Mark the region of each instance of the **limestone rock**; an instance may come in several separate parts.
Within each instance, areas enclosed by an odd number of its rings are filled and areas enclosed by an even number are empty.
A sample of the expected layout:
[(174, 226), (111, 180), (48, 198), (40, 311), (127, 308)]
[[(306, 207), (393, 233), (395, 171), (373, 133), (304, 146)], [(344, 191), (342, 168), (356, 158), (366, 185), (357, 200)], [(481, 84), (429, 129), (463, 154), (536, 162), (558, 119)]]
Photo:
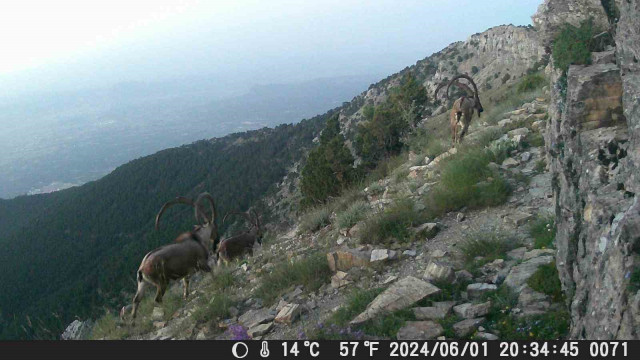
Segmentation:
[(301, 314), (301, 309), (299, 304), (290, 303), (283, 307), (280, 311), (275, 318), (275, 322), (279, 323), (290, 324), (296, 320)]
[(452, 300), (447, 302), (436, 302), (430, 307), (420, 307), (412, 309), (417, 320), (436, 320), (445, 318), (451, 311), (452, 307), (456, 304)]
[(537, 270), (539, 266), (544, 265), (551, 263), (555, 259), (551, 256), (541, 256), (533, 258), (511, 268), (511, 269), (504, 282), (508, 286), (512, 288), (517, 291), (521, 291), (523, 286), (525, 285), (527, 281)]
[(428, 281), (446, 281), (453, 282), (455, 278), (455, 273), (451, 267), (434, 261), (430, 261), (427, 266), (423, 276), (424, 279)]
[(523, 259), (524, 255), (526, 252), (526, 247), (521, 247), (509, 251), (506, 253), (507, 257), (515, 260), (519, 260)]
[(467, 287), (467, 294), (470, 299), (477, 299), (486, 294), (490, 292), (493, 292), (497, 290), (497, 286), (493, 284), (481, 283), (476, 283), (474, 284), (469, 284)]
[(367, 307), (365, 311), (358, 315), (355, 319), (351, 321), (351, 324), (359, 324), (375, 317), (383, 313), (391, 312), (406, 308), (419, 301), (429, 296), (440, 292), (440, 289), (426, 282), (414, 277), (409, 276), (397, 281), (382, 293), (375, 298)]
[(455, 306), (453, 308), (454, 313), (459, 316), (463, 318), (468, 319), (480, 317), (486, 315), (489, 311), (491, 307), (491, 301), (486, 301), (488, 302), (477, 304), (467, 303)]
[(474, 339), (482, 340), (486, 340), (490, 341), (494, 340), (498, 340), (499, 338), (498, 336), (490, 333), (484, 332), (479, 332), (475, 334)]
[(349, 275), (345, 272), (341, 271), (337, 271), (336, 274), (333, 275), (331, 279), (331, 286), (336, 289), (343, 287), (352, 283), (351, 281), (347, 279)]
[(62, 340), (87, 340), (91, 333), (91, 329), (92, 325), (91, 322), (84, 322), (76, 319), (70, 324), (67, 327), (62, 334), (61, 337)]
[(525, 261), (536, 257), (547, 255), (550, 255), (555, 256), (556, 251), (553, 249), (535, 249), (525, 253), (521, 259)]
[(273, 327), (273, 322), (268, 322), (270, 323), (256, 325), (252, 327), (247, 330), (247, 334), (252, 338), (257, 338), (255, 337), (266, 335)]
[(542, 45), (547, 48), (551, 47), (552, 42), (565, 24), (568, 23), (574, 26), (579, 26), (581, 22), (593, 18), (594, 24), (597, 28), (604, 29), (608, 29), (608, 20), (602, 4), (597, 0), (545, 0), (538, 8), (536, 13), (532, 17), (532, 21), (534, 26), (538, 31)]
[(510, 157), (504, 160), (501, 165), (502, 168), (510, 168), (515, 167), (519, 165), (519, 162), (516, 160)]
[(484, 322), (485, 318), (477, 318), (473, 319), (466, 319), (457, 323), (452, 326), (456, 336), (460, 338), (465, 337), (472, 333), (476, 330), (478, 326)]
[(371, 262), (375, 262), (388, 260), (393, 259), (396, 257), (396, 252), (392, 250), (382, 249), (374, 249), (371, 253), (370, 263)]
[(163, 320), (165, 315), (164, 313), (164, 309), (161, 307), (155, 306), (157, 307), (154, 307), (152, 312), (151, 319), (155, 321), (159, 321)]
[(504, 217), (504, 221), (511, 224), (515, 226), (520, 226), (524, 224), (530, 219), (534, 216), (532, 214), (518, 211), (517, 211)]
[(238, 322), (242, 325), (247, 328), (251, 328), (257, 325), (267, 323), (273, 321), (275, 317), (270, 311), (269, 309), (264, 308), (262, 309), (256, 309), (258, 310), (253, 309), (246, 312), (238, 318)]
[(537, 292), (525, 285), (519, 295), (518, 300), (518, 307), (523, 311), (517, 315), (524, 316), (543, 314), (546, 313), (551, 305), (550, 297), (545, 294)]
[(435, 322), (431, 321), (407, 321), (404, 327), (398, 330), (397, 337), (398, 340), (431, 340), (436, 338), (441, 335), (444, 331), (441, 325)]
[(334, 272), (340, 270), (345, 271), (355, 267), (369, 266), (371, 255), (371, 251), (367, 249), (347, 249), (345, 250), (338, 250), (328, 253), (327, 257), (330, 269)]
[(430, 239), (434, 237), (438, 232), (439, 228), (437, 223), (425, 223), (413, 229), (416, 236), (418, 237)]

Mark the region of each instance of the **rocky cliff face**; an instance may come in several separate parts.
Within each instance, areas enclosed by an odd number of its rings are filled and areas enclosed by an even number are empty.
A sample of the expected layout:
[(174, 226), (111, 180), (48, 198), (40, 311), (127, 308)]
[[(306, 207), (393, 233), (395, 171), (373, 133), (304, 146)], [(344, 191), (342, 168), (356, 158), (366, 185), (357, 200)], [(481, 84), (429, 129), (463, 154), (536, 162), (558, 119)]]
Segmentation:
[(406, 73), (411, 72), (421, 81), (431, 95), (438, 84), (458, 74), (466, 73), (473, 77), (481, 91), (499, 87), (503, 85), (515, 82), (526, 74), (527, 70), (537, 67), (543, 62), (545, 52), (539, 41), (537, 32), (532, 27), (521, 27), (510, 25), (504, 25), (491, 28), (484, 32), (472, 35), (465, 41), (453, 43), (444, 49), (371, 86), (368, 90), (354, 99), (351, 103), (360, 105), (351, 113), (343, 111), (341, 122), (343, 129), (347, 135), (355, 129), (355, 125), (363, 119), (361, 108), (366, 105), (377, 105), (385, 101), (390, 89), (399, 85), (401, 79)]
[[(634, 283), (634, 274), (638, 268), (640, 248), (640, 209), (636, 195), (640, 183), (638, 177), (640, 151), (638, 146), (640, 116), (638, 94), (640, 88), (636, 53), (640, 52), (640, 44), (637, 30), (639, 22), (639, 0), (617, 1), (621, 16), (617, 26), (616, 47), (606, 52), (593, 54), (593, 64), (586, 66), (571, 65), (567, 74), (566, 96), (558, 80), (562, 74), (557, 70), (551, 69), (554, 86), (551, 93), (550, 120), (547, 126), (546, 146), (550, 157), (557, 226), (557, 265), (572, 317), (571, 337), (582, 339), (638, 339), (640, 335), (639, 293)], [(548, 44), (552, 42), (558, 19), (586, 19), (592, 16), (596, 23), (607, 22), (606, 15), (596, 9), (600, 1), (576, 1), (546, 0), (534, 17), (534, 22), (541, 31), (542, 42)], [(554, 9), (553, 16), (549, 16), (549, 9)]]

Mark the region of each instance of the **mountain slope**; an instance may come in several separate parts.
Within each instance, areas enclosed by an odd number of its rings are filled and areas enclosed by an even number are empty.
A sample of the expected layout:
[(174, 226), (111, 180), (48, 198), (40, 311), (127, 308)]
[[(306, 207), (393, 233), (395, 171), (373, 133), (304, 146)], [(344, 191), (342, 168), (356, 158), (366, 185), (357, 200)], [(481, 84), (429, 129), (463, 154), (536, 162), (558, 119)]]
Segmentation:
[[(11, 218), (3, 220), (4, 227), (0, 241), (4, 249), (0, 256), (0, 270), (15, 275), (1, 280), (3, 288), (15, 289), (0, 295), (2, 337), (56, 337), (56, 331), (75, 316), (85, 317), (98, 312), (101, 306), (119, 306), (133, 288), (133, 273), (144, 253), (191, 224), (191, 218), (185, 211), (166, 220), (166, 230), (156, 233), (152, 231), (152, 219), (163, 202), (177, 195), (191, 196), (208, 189), (218, 201), (219, 212), (254, 205), (271, 189), (274, 195), (263, 199), (263, 203), (279, 209), (278, 216), (289, 216), (295, 201), (291, 194), (296, 192), (297, 166), (328, 117), (339, 111), (342, 130), (350, 137), (362, 116), (363, 106), (382, 102), (404, 74), (411, 71), (430, 91), (441, 81), (461, 71), (471, 71), (481, 87), (489, 89), (494, 85), (510, 84), (540, 63), (543, 52), (537, 45), (535, 31), (527, 27), (501, 26), (470, 37), (467, 41), (455, 43), (441, 51), (369, 87), (367, 91), (333, 111), (296, 125), (282, 125), (275, 128), (238, 134), (168, 150), (128, 163), (102, 179), (80, 187), (34, 198), (20, 198), (0, 203), (0, 213), (9, 214)], [(43, 322), (27, 320), (26, 314)], [(22, 331), (21, 324), (33, 324)]]
[[(11, 290), (0, 293), (2, 337), (51, 337), (35, 319), (42, 319), (44, 328), (53, 327), (54, 333), (61, 324), (52, 314), (57, 314), (63, 323), (76, 316), (87, 316), (103, 305), (122, 301), (122, 290), (129, 291), (132, 285), (135, 269), (146, 251), (167, 241), (179, 231), (190, 227), (193, 221), (190, 210), (172, 210), (159, 233), (153, 231), (153, 221), (155, 214), (164, 202), (178, 195), (193, 196), (207, 190), (216, 198), (219, 214), (234, 209), (245, 209), (254, 204), (287, 173), (288, 168), (304, 154), (324, 122), (324, 115), (293, 125), (281, 125), (273, 129), (266, 129), (231, 135), (163, 151), (128, 163), (101, 179), (82, 186), (46, 195), (22, 197), (0, 203), (0, 212), (3, 216), (1, 237), (0, 272), (13, 275), (0, 279), (0, 287)], [(19, 327), (29, 314), (35, 325), (24, 334)]]

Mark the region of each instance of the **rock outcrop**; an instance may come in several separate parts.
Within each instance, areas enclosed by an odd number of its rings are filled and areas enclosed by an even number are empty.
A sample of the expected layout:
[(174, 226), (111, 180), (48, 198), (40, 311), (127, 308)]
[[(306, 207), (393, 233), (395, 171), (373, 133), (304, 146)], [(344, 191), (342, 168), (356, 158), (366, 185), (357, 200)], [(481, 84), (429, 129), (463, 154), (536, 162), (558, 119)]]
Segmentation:
[[(570, 337), (580, 339), (640, 339), (639, 294), (631, 282), (634, 271), (638, 271), (640, 255), (640, 208), (636, 195), (640, 189), (639, 171), (640, 167), (640, 90), (640, 36), (637, 30), (640, 23), (640, 1), (636, 0), (615, 1), (620, 11), (620, 19), (617, 25), (615, 63), (609, 54), (594, 54), (594, 64), (587, 66), (570, 66), (567, 76), (566, 98), (558, 80), (562, 76), (558, 70), (553, 71), (552, 80), (555, 84), (551, 92), (550, 119), (548, 123), (546, 143), (550, 164), (555, 202), (558, 252), (556, 262), (571, 313), (572, 323)], [(607, 18), (599, 1), (547, 0), (533, 20), (542, 33), (545, 43), (550, 43), (554, 29), (561, 23), (593, 17), (596, 24), (606, 24)], [(549, 14), (553, 8), (559, 9), (557, 14)]]
[(602, 29), (606, 29), (608, 25), (606, 14), (600, 0), (545, 0), (538, 8), (536, 14), (532, 16), (532, 21), (539, 33), (542, 46), (549, 47), (555, 36), (562, 28), (567, 23), (577, 27), (582, 22), (590, 18), (594, 19), (594, 25)]

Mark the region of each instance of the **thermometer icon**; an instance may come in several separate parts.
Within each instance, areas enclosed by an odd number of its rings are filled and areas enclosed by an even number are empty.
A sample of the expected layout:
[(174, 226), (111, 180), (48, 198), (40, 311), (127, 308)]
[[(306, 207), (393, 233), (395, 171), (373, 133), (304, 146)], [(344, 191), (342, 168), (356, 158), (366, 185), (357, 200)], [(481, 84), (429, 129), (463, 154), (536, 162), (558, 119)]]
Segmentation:
[(269, 356), (269, 352), (268, 345), (267, 341), (262, 341), (262, 346), (260, 351), (260, 355), (265, 358)]

